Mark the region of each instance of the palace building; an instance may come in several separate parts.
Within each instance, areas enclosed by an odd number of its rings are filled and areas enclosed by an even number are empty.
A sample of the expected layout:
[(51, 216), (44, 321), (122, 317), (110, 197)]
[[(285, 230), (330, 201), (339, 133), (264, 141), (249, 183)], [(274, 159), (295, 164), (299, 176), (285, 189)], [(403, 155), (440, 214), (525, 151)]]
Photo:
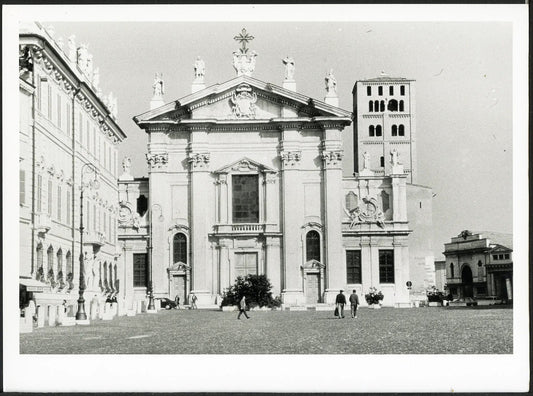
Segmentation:
[[(199, 306), (213, 306), (240, 275), (265, 273), (286, 306), (332, 303), (340, 289), (356, 289), (362, 297), (372, 285), (383, 291), (385, 305), (403, 307), (434, 282), (431, 243), (431, 189), (416, 184), (414, 80), (384, 77), (356, 82), (354, 89), (354, 113), (339, 108), (337, 81), (331, 71), (325, 78), (326, 93), (322, 101), (297, 92), (294, 59), (284, 58), (285, 77), (281, 86), (255, 78), (253, 74), (258, 55), (246, 47), (250, 39), (243, 28), (240, 50), (233, 52), (233, 64), (236, 75), (228, 81), (209, 86), (205, 85), (205, 67), (201, 58), (197, 59), (191, 93), (177, 100), (165, 102), (163, 80), (156, 74), (150, 110), (133, 118), (136, 124), (148, 134), (147, 159), (150, 177), (139, 179), (130, 175), (128, 158), (123, 161), (124, 173), (119, 178), (119, 240), (123, 241), (127, 304), (135, 306), (135, 300), (145, 299), (151, 278), (155, 297), (179, 297), (185, 303), (191, 294), (197, 295)], [(352, 133), (352, 120), (355, 146), (354, 175), (342, 175), (343, 153), (352, 147), (343, 147), (343, 134)]]
[[(118, 261), (117, 244), (118, 190), (117, 145), (127, 137), (117, 123), (116, 101), (111, 94), (104, 99), (99, 84), (99, 70), (93, 66), (92, 57), (84, 44), (77, 46), (73, 35), (66, 42), (55, 36), (53, 27), (44, 28), (40, 23), (23, 23), (19, 31), (20, 143), (20, 303), (22, 309), (31, 299), (35, 303), (40, 319), (47, 318), (50, 325), (55, 325), (55, 315), (68, 306), (71, 314), (76, 311), (80, 274), (80, 256), (83, 252), (85, 264), (85, 298), (88, 303), (92, 299), (102, 305), (108, 297), (119, 293), (122, 270)], [(80, 246), (80, 198), (82, 190), (84, 194), (84, 241)]]

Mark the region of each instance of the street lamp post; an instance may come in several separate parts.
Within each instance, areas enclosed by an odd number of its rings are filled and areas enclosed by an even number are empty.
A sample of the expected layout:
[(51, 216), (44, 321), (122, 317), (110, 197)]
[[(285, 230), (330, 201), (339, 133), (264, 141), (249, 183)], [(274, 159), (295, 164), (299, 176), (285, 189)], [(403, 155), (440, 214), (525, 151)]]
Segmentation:
[[(80, 245), (79, 288), (78, 308), (76, 315), (76, 320), (87, 320), (87, 316), (85, 310), (85, 306), (84, 293), (85, 289), (84, 268), (83, 239), (84, 230), (83, 221), (83, 199), (85, 187), (90, 186), (94, 188), (98, 188), (98, 182), (96, 178), (98, 174), (97, 168), (91, 163), (86, 163), (81, 167), (80, 198)], [(94, 172), (95, 178), (85, 186), (83, 177), (87, 167), (89, 167), (91, 172)]]
[(149, 247), (148, 245), (149, 253), (148, 257), (149, 263), (149, 273), (148, 292), (149, 302), (147, 310), (152, 312), (155, 311), (155, 306), (153, 292), (153, 264), (152, 266), (153, 236), (152, 230), (153, 228), (152, 224), (153, 214), (153, 209), (158, 208), (161, 213), (158, 220), (163, 222), (164, 218), (162, 214), (162, 206), (156, 203), (151, 205), (149, 214), (150, 216), (148, 225), (150, 230), (149, 235)]

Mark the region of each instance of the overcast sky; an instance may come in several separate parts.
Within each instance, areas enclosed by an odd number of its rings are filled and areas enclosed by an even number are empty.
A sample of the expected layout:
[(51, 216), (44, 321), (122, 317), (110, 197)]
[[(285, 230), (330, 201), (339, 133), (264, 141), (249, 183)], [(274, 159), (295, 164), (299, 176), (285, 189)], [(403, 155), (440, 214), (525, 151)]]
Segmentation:
[[(281, 60), (288, 55), (295, 59), (297, 91), (322, 101), (325, 95), (324, 77), (331, 67), (338, 82), (340, 107), (352, 111), (352, 88), (357, 80), (378, 76), (383, 71), (392, 76), (416, 79), (418, 184), (432, 187), (435, 194), (433, 205), (433, 247), (436, 258), (440, 258), (444, 243), (464, 229), (512, 232), (512, 31), (510, 23), (496, 22), (368, 22), (336, 22), (326, 23), (304, 22), (240, 22), (236, 23), (206, 22), (185, 23), (151, 22), (53, 23), (58, 38), (76, 34), (76, 44), (87, 43), (94, 58), (93, 64), (100, 69), (100, 85), (106, 95), (111, 90), (118, 99), (119, 123), (129, 138), (119, 148), (120, 159), (126, 155), (132, 157), (132, 173), (136, 176), (147, 176), (145, 133), (134, 124), (132, 117), (149, 110), (154, 74), (162, 71), (165, 84), (165, 102), (176, 100), (190, 93), (195, 58), (200, 55), (206, 63), (206, 85), (221, 83), (236, 76), (232, 64), (232, 52), (240, 46), (232, 39), (244, 26), (255, 38), (248, 46), (259, 54), (253, 78), (282, 85), (284, 70)], [(345, 175), (352, 175), (352, 140), (353, 130), (351, 126), (344, 130), (345, 148)]]

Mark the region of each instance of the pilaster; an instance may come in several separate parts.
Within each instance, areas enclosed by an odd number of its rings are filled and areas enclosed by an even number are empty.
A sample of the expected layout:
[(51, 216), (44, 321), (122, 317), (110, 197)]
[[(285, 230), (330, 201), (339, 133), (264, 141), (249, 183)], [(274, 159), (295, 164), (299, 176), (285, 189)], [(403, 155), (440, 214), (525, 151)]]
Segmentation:
[(208, 146), (207, 139), (207, 129), (191, 130), (191, 138), (189, 146), (189, 163), (191, 199), (190, 204), (191, 208), (190, 213), (191, 234), (190, 239), (192, 268), (191, 273), (192, 278), (191, 293), (194, 293), (198, 298), (198, 305), (206, 305), (211, 303), (211, 296), (209, 290), (210, 284), (209, 279), (210, 269), (208, 263), (208, 221), (207, 217), (208, 211), (208, 206), (209, 167), (210, 155), (207, 150)]
[(295, 128), (287, 129), (282, 131), (283, 138), (280, 155), (282, 166), (283, 207), (282, 211), (283, 217), (282, 225), (283, 233), (283, 258), (282, 281), (282, 295), (284, 304), (291, 305), (296, 305), (304, 302), (302, 287), (300, 265), (302, 261), (301, 256), (301, 248), (300, 227), (303, 220), (303, 187), (299, 171), (301, 158), (300, 139), (299, 125)]

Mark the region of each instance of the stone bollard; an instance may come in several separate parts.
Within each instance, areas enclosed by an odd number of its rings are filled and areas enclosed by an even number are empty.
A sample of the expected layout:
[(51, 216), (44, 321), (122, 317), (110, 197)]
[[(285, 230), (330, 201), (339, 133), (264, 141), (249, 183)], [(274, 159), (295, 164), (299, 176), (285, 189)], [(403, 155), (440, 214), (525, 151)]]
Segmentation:
[(55, 326), (56, 324), (56, 307), (52, 305), (49, 305), (48, 308), (48, 326)]
[(45, 321), (45, 312), (44, 307), (39, 305), (38, 307), (37, 305), (37, 327), (40, 328), (44, 327)]

